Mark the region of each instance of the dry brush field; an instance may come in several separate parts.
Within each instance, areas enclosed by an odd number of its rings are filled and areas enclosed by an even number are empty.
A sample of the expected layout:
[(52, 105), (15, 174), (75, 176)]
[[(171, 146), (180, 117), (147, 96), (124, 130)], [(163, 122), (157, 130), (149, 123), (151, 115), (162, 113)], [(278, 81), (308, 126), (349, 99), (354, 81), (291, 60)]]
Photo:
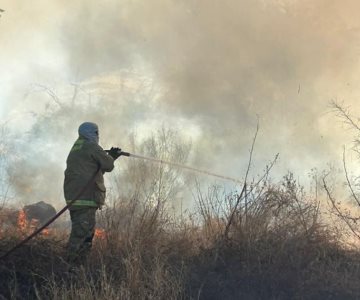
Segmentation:
[[(197, 212), (176, 217), (171, 216), (166, 209), (166, 202), (142, 203), (134, 199), (119, 199), (114, 206), (101, 211), (98, 216), (99, 229), (95, 238), (91, 257), (88, 264), (74, 273), (68, 271), (64, 251), (68, 233), (56, 228), (51, 228), (19, 249), (0, 263), (0, 292), (3, 299), (358, 299), (360, 295), (360, 253), (344, 245), (342, 233), (326, 221), (316, 201), (307, 198), (290, 174), (279, 184), (274, 185), (264, 182), (260, 185), (249, 187), (249, 193), (224, 194), (216, 187), (210, 188), (207, 193), (199, 192), (197, 198)], [(0, 245), (1, 252), (8, 250), (24, 236), (27, 230), (18, 218), (14, 225), (1, 230)], [(2, 221), (10, 211), (2, 209)]]

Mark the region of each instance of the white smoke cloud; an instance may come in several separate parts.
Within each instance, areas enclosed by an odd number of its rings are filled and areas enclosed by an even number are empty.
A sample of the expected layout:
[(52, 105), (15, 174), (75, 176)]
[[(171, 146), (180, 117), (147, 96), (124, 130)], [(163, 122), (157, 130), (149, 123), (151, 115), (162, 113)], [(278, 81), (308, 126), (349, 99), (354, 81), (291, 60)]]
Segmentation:
[[(2, 68), (0, 75), (0, 96), (3, 119), (14, 119), (13, 126), (25, 134), (33, 123), (36, 127), (30, 130), (28, 144), (34, 149), (33, 134), (48, 145), (48, 152), (53, 146), (61, 149), (51, 165), (57, 178), (50, 190), (61, 184), (63, 160), (81, 122), (89, 118), (102, 126), (102, 141), (107, 146), (118, 143), (126, 146), (126, 135), (133, 130), (144, 132), (162, 123), (181, 129), (195, 138), (198, 152), (194, 164), (239, 178), (247, 160), (250, 143), (259, 117), (260, 129), (256, 150), (254, 175), (279, 151), (281, 159), (276, 171), (279, 175), (290, 169), (304, 177), (312, 167), (325, 168), (328, 162), (337, 162), (341, 158), (341, 145), (351, 141), (351, 134), (329, 111), (329, 101), (335, 98), (351, 105), (354, 113), (359, 113), (358, 98), (360, 94), (357, 82), (360, 74), (358, 54), (360, 21), (357, 16), (360, 6), (356, 0), (336, 1), (258, 1), (248, 0), (202, 1), (186, 0), (120, 1), (110, 0), (100, 3), (96, 1), (42, 1), (30, 3), (19, 1), (5, 1), (2, 6), (6, 11), (0, 20), (0, 61)], [(54, 92), (66, 108), (52, 120), (47, 120), (46, 116), (57, 111), (59, 106), (49, 92)], [(23, 168), (34, 168), (32, 164), (24, 163)], [(76, 103), (72, 106), (73, 96), (76, 88)], [(29, 111), (33, 113), (33, 117), (23, 118)]]

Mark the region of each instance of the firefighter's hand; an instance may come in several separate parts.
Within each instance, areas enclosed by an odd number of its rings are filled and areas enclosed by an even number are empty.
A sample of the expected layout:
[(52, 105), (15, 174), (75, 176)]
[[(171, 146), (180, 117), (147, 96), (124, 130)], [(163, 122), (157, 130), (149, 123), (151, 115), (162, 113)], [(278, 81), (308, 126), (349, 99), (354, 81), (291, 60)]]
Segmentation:
[(106, 150), (110, 156), (112, 156), (115, 161), (120, 155), (121, 157), (121, 149), (117, 147), (113, 147), (109, 150)]

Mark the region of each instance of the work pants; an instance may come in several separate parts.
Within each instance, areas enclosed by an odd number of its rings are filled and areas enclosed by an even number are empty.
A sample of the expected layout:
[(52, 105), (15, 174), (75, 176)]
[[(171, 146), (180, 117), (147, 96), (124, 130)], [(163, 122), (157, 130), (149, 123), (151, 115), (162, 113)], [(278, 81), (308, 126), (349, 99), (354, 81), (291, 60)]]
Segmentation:
[(97, 208), (91, 207), (70, 207), (70, 213), (72, 225), (71, 232), (68, 243), (67, 254), (68, 262), (73, 265), (84, 265), (90, 252), (92, 245), (92, 241), (94, 236), (95, 228), (95, 217)]

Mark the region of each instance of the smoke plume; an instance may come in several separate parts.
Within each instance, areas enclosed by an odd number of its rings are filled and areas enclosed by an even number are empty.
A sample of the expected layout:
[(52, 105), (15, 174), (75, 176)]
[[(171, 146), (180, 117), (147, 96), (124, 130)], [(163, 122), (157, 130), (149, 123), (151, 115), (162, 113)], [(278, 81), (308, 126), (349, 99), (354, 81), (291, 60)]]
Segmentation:
[[(108, 146), (117, 144), (127, 146), (129, 132), (136, 131), (140, 135), (146, 135), (154, 128), (163, 125), (173, 127), (194, 139), (195, 152), (192, 164), (231, 176), (241, 177), (248, 158), (248, 151), (259, 119), (260, 129), (255, 151), (254, 175), (279, 152), (281, 160), (275, 172), (282, 175), (289, 169), (304, 177), (313, 168), (325, 168), (328, 163), (337, 163), (341, 156), (341, 146), (351, 141), (352, 134), (331, 113), (328, 102), (334, 99), (350, 105), (354, 114), (359, 113), (358, 96), (360, 21), (358, 15), (360, 4), (357, 0), (338, 1), (256, 0), (201, 0), (103, 1), (38, 1), (33, 4), (7, 0), (0, 7), (5, 10), (0, 20), (0, 58), (2, 69), (0, 84), (1, 114), (20, 136), (27, 153), (12, 169), (18, 172), (18, 191), (25, 191), (24, 186), (32, 186), (48, 195), (61, 194), (62, 173), (67, 152), (75, 138), (78, 125), (87, 120), (99, 123), (101, 132), (101, 142)], [(48, 187), (44, 188), (45, 173), (55, 178)]]

